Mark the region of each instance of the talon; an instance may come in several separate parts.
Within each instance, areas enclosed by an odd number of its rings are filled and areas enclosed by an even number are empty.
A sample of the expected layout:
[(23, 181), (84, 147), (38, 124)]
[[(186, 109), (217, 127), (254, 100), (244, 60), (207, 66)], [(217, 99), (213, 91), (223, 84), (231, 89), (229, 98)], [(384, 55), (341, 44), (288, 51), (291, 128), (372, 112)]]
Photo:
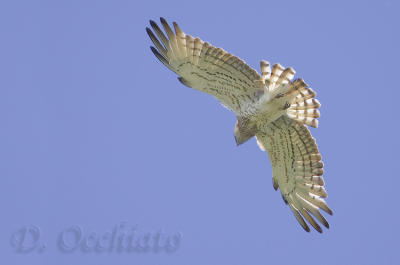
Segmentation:
[(289, 102), (286, 102), (283, 108), (283, 110), (284, 110), (288, 109), (291, 105)]

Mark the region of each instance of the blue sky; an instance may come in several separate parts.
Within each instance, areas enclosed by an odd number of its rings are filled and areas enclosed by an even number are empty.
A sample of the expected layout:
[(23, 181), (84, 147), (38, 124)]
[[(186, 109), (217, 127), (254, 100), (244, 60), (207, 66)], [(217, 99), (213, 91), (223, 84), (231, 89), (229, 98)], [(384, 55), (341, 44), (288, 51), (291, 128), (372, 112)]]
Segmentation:
[[(399, 4), (393, 0), (377, 1), (202, 1), (194, 3), (186, 1), (1, 1), (0, 6), (0, 170), (2, 183), (0, 187), (0, 263), (5, 264), (192, 264), (222, 265), (295, 264), (398, 264), (399, 226), (400, 219), (397, 193), (399, 185), (399, 119), (396, 114), (400, 88), (397, 82), (400, 57)], [(260, 151), (254, 139), (237, 148), (233, 136), (235, 117), (211, 97), (180, 85), (175, 75), (158, 62), (149, 49), (151, 43), (145, 31), (149, 19), (157, 20), (161, 16), (178, 23), (185, 32), (199, 37), (240, 57), (258, 71), (260, 59), (292, 67), (315, 90), (322, 105), (320, 127), (311, 131), (319, 146), (325, 165), (325, 177), (329, 204), (335, 214), (328, 217), (331, 227), (322, 234), (304, 232), (272, 186), (272, 169), (266, 153)], [(136, 229), (138, 239), (145, 240), (145, 235), (161, 235), (170, 240), (172, 250), (168, 252), (165, 246), (158, 251), (127, 252), (114, 250), (99, 253), (90, 249), (85, 250), (82, 244), (106, 237), (121, 224)], [(61, 251), (60, 238), (73, 247), (74, 236), (79, 237), (80, 246), (68, 253)], [(26, 253), (17, 253), (23, 231), (27, 232), (24, 247), (37, 243), (36, 248)], [(40, 232), (38, 242), (32, 237)]]

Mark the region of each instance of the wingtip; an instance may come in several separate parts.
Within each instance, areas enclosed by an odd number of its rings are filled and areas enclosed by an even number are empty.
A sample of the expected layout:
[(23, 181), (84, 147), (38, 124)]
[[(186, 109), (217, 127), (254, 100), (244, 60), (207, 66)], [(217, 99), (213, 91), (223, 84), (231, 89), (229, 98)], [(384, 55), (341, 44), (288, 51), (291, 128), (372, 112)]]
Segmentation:
[(151, 46), (150, 47), (150, 48), (153, 53), (158, 59), (162, 61), (166, 59), (158, 52), (158, 51), (155, 47)]
[(149, 20), (150, 25), (153, 27), (155, 26), (153, 25), (157, 25), (156, 22), (152, 21), (154, 20)]
[[(279, 186), (275, 179), (273, 177), (273, 187), (276, 192), (277, 190), (279, 187)], [(286, 203), (287, 205), (287, 200)]]
[(160, 22), (163, 24), (167, 24), (167, 22), (165, 18), (164, 17), (160, 17)]

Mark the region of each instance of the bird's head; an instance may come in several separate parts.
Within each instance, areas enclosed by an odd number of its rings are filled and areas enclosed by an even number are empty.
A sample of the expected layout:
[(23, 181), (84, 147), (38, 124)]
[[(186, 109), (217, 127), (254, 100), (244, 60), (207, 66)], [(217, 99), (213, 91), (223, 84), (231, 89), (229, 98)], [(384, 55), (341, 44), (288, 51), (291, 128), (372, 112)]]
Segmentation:
[(244, 129), (239, 126), (239, 122), (237, 121), (234, 128), (234, 136), (237, 146), (238, 146), (242, 144), (248, 140), (255, 135), (252, 133)]

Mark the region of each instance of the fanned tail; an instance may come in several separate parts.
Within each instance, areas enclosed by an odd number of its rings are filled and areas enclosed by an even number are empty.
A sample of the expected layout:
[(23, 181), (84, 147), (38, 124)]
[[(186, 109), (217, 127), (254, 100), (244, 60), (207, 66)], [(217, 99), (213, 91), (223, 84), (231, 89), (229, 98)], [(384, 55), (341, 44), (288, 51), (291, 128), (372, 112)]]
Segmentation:
[(260, 80), (256, 80), (260, 86), (264, 88), (265, 93), (269, 95), (271, 99), (274, 99), (277, 104), (281, 104), (283, 109), (289, 117), (302, 123), (317, 128), (318, 126), (318, 122), (317, 118), (320, 117), (320, 113), (317, 109), (321, 106), (317, 99), (315, 99), (316, 93), (305, 83), (303, 79), (297, 79), (292, 82), (295, 72), (294, 68), (286, 68), (279, 64), (280, 63), (274, 64), (271, 69), (269, 61), (262, 60), (260, 63), (261, 72), (262, 76)]

